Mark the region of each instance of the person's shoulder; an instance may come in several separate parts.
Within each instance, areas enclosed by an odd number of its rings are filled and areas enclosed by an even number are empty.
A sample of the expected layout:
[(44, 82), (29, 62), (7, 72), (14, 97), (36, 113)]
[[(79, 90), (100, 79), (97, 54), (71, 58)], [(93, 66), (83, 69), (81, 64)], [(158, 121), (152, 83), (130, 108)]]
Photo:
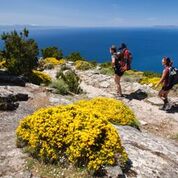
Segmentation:
[(117, 58), (118, 54), (119, 53), (114, 53), (113, 52), (112, 57)]
[(167, 74), (169, 73), (169, 67), (164, 67), (166, 68), (162, 71)]

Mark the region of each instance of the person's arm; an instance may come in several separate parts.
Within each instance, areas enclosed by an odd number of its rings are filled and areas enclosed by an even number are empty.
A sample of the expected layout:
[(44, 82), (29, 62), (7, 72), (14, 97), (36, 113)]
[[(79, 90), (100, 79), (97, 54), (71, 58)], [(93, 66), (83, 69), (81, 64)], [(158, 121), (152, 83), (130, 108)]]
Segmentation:
[(115, 67), (115, 57), (113, 55), (111, 59), (112, 59), (112, 67)]
[(155, 87), (157, 88), (162, 82), (163, 84), (163, 82), (168, 74), (169, 71), (168, 70), (164, 70), (162, 74), (162, 76), (160, 80), (156, 85)]

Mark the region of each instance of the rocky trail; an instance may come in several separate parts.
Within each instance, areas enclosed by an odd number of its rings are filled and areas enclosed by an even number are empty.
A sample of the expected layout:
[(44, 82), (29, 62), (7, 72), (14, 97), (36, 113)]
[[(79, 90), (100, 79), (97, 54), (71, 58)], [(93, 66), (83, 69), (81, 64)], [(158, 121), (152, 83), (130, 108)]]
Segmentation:
[[(172, 113), (167, 113), (164, 111), (159, 110), (159, 106), (163, 103), (157, 98), (157, 92), (146, 85), (141, 85), (136, 82), (127, 81), (123, 79), (122, 83), (123, 93), (127, 96), (123, 98), (117, 98), (115, 95), (115, 89), (114, 82), (112, 77), (100, 74), (96, 71), (92, 70), (86, 71), (76, 71), (82, 80), (81, 87), (86, 94), (73, 96), (62, 96), (49, 92), (47, 88), (30, 84), (27, 84), (26, 87), (8, 86), (0, 86), (1, 95), (4, 93), (23, 93), (28, 94), (29, 98), (28, 101), (20, 101), (17, 109), (13, 111), (0, 111), (0, 177), (7, 178), (36, 178), (31, 173), (25, 169), (25, 161), (27, 156), (23, 153), (21, 149), (16, 148), (15, 141), (15, 130), (20, 119), (32, 113), (37, 109), (43, 107), (60, 104), (67, 104), (83, 98), (91, 98), (99, 96), (111, 97), (113, 98), (120, 99), (130, 107), (131, 107), (140, 122), (141, 131), (131, 127), (125, 126), (116, 126), (116, 128), (120, 134), (124, 145), (131, 161), (132, 161), (132, 167), (127, 176), (128, 177), (150, 178), (154, 177), (167, 178), (178, 178), (178, 141), (174, 138), (178, 132), (178, 111), (177, 107)], [(172, 96), (171, 101), (178, 104), (178, 98)], [(56, 70), (48, 71), (49, 74), (54, 77)], [(148, 94), (148, 97), (145, 97), (144, 93)], [(115, 176), (113, 171), (113, 177)]]

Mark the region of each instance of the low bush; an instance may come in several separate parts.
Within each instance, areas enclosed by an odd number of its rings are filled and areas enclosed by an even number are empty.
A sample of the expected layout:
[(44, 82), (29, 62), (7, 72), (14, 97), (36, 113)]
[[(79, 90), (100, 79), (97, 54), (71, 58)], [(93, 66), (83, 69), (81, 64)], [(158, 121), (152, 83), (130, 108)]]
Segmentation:
[(56, 80), (51, 83), (51, 87), (52, 87), (56, 89), (57, 93), (64, 95), (68, 94), (69, 90), (69, 86), (65, 83), (63, 79), (58, 79)]
[(57, 65), (61, 65), (65, 64), (65, 60), (63, 59), (61, 59), (59, 60), (53, 57), (48, 57), (50, 58), (44, 58), (46, 59), (39, 60), (38, 64), (38, 68), (41, 70), (48, 69), (52, 69)]
[(148, 71), (144, 71), (146, 72), (143, 72), (143, 76), (150, 78), (161, 78), (161, 73), (152, 72)]
[(115, 99), (100, 97), (102, 98), (96, 98), (88, 101), (84, 100), (82, 100), (76, 103), (78, 105), (81, 107), (87, 108), (87, 110), (95, 110), (96, 112), (101, 114), (105, 116), (108, 120), (110, 122), (114, 124), (121, 125), (127, 125), (132, 126), (137, 128), (139, 127), (139, 123), (134, 114), (130, 109), (130, 108), (123, 103), (123, 102), (115, 100)]
[(143, 77), (139, 82), (139, 83), (144, 84), (151, 85), (151, 87), (155, 88), (155, 86), (160, 80), (160, 78), (156, 77), (148, 78), (150, 77)]
[(113, 75), (114, 73), (114, 69), (111, 67), (107, 67), (109, 68), (102, 68), (100, 69), (100, 73), (106, 75)]
[(67, 56), (67, 60), (75, 62), (79, 60), (80, 61), (84, 61), (85, 59), (81, 56), (79, 52), (73, 52)]
[(75, 65), (76, 69), (81, 70), (86, 70), (94, 68), (94, 65), (92, 63), (85, 61), (79, 61), (79, 60), (75, 62)]
[(110, 68), (111, 66), (111, 62), (104, 62), (106, 63), (101, 63), (99, 66), (102, 68)]
[(29, 77), (30, 81), (35, 84), (40, 85), (42, 83), (46, 85), (49, 85), (47, 84), (51, 83), (51, 77), (47, 74), (43, 72), (35, 70), (33, 70), (31, 75)]
[[(127, 114), (129, 115), (131, 111), (122, 103), (111, 99), (103, 98), (99, 98), (89, 101), (84, 101), (64, 106), (62, 105), (45, 109), (41, 109), (21, 120), (20, 124), (16, 130), (17, 138), (17, 146), (22, 147), (26, 147), (28, 151), (35, 157), (45, 162), (56, 163), (60, 162), (62, 160), (69, 161), (79, 167), (87, 167), (88, 170), (98, 170), (104, 166), (109, 165), (114, 165), (119, 164), (123, 169), (126, 165), (128, 160), (128, 156), (123, 146), (122, 146), (120, 138), (115, 128), (107, 121), (112, 119), (115, 115), (111, 111), (107, 112), (100, 112), (99, 109), (103, 110), (107, 106), (114, 105), (113, 111), (119, 117), (121, 123), (127, 124), (125, 118)], [(96, 109), (91, 109), (90, 106), (94, 108), (94, 103), (96, 103)], [(125, 111), (125, 114), (121, 113)], [(127, 117), (131, 119), (131, 116)], [(123, 123), (121, 121), (123, 117)]]
[(57, 47), (53, 46), (52, 47), (48, 47), (41, 50), (43, 58), (45, 58), (52, 57), (57, 59), (61, 59), (63, 56), (62, 50), (59, 50)]
[(77, 94), (78, 94), (82, 92), (82, 90), (79, 85), (80, 85), (80, 79), (76, 73), (74, 71), (70, 70), (63, 70), (65, 71), (60, 70), (57, 74), (56, 76), (58, 79), (62, 79), (68, 86), (70, 92)]
[(0, 61), (0, 69), (7, 67), (6, 66), (6, 61), (2, 60), (4, 61)]
[(49, 58), (45, 58), (44, 60), (45, 64), (49, 64), (58, 65), (65, 64), (65, 60), (63, 59), (58, 60), (58, 59), (51, 57)]
[(107, 62), (99, 64), (100, 69), (100, 73), (106, 75), (113, 75), (114, 73), (114, 71), (111, 65), (111, 62)]

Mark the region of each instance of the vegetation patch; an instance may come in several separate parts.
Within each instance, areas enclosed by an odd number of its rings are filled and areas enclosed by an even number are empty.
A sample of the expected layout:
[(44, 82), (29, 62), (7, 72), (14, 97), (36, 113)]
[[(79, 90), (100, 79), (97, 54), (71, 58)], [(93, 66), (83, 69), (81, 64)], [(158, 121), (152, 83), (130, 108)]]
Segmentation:
[(127, 125), (132, 126), (137, 128), (139, 127), (139, 123), (131, 109), (122, 102), (114, 99), (101, 97), (100, 98), (96, 98), (91, 100), (82, 100), (76, 103), (78, 105), (81, 107), (86, 108), (86, 109), (91, 111), (91, 113), (94, 109), (94, 111), (103, 115), (107, 118), (108, 121), (114, 124), (121, 125)]
[(94, 65), (92, 63), (85, 61), (83, 61), (79, 60), (75, 62), (75, 65), (76, 69), (81, 70), (88, 70), (94, 68)]
[(4, 42), (4, 50), (2, 54), (1, 54), (3, 58), (6, 62), (6, 66), (9, 72), (10, 72), (17, 75), (23, 75), (21, 74), (28, 76), (37, 65), (38, 61), (38, 59), (37, 57), (39, 53), (38, 46), (34, 39), (30, 39), (28, 38), (29, 34), (29, 31), (25, 28), (22, 32), (18, 33), (19, 32), (15, 31), (4, 33), (1, 36), (1, 38)]
[[(118, 102), (112, 99), (102, 98), (98, 98), (88, 101), (82, 101), (72, 104), (64, 106), (62, 105), (45, 109), (41, 109), (21, 120), (20, 124), (16, 130), (17, 138), (17, 146), (22, 147), (26, 147), (27, 151), (40, 160), (46, 163), (54, 163), (69, 162), (78, 167), (96, 171), (101, 169), (107, 165), (114, 165), (119, 164), (123, 169), (126, 165), (128, 160), (128, 156), (122, 144), (118, 133), (112, 124), (108, 120), (112, 121), (113, 113), (112, 115), (110, 110), (108, 113), (99, 112), (99, 104), (101, 110), (112, 104), (114, 108), (113, 109), (121, 119), (123, 116), (123, 124), (126, 125), (126, 114), (130, 114), (129, 118), (131, 119), (131, 111), (120, 102)], [(94, 108), (94, 102), (97, 109), (91, 109), (90, 106)], [(128, 110), (123, 115), (124, 110)], [(116, 105), (114, 107), (114, 101)], [(118, 111), (115, 111), (117, 107)]]
[(68, 92), (72, 92), (73, 93), (78, 94), (82, 92), (82, 90), (79, 85), (80, 85), (80, 79), (76, 73), (74, 73), (76, 72), (70, 69), (66, 69), (64, 66), (62, 71), (62, 69), (58, 72), (56, 76), (57, 80), (63, 80), (64, 82), (68, 87)]
[(28, 158), (26, 162), (26, 169), (32, 172), (33, 176), (38, 176), (46, 178), (59, 178), (63, 177), (78, 178), (92, 178), (92, 176), (90, 176), (86, 170), (77, 168), (70, 164), (69, 165), (53, 164), (45, 164), (37, 160), (32, 158)]
[(78, 61), (85, 61), (85, 59), (81, 56), (79, 52), (73, 52), (67, 56), (67, 60), (75, 62)]
[(147, 84), (151, 86), (153, 88), (155, 88), (155, 86), (160, 80), (160, 78), (154, 77), (149, 78), (151, 77), (142, 77), (144, 78), (140, 79), (139, 83), (143, 84)]
[(58, 65), (63, 64), (66, 62), (64, 61), (66, 60), (62, 59), (59, 60), (53, 57), (49, 57), (44, 59), (45, 64), (49, 64)]
[(111, 62), (105, 62), (107, 63), (103, 63), (99, 64), (100, 69), (100, 73), (106, 75), (114, 75), (114, 71), (111, 65)]
[(30, 81), (35, 84), (40, 85), (42, 83), (46, 84), (47, 86), (50, 82), (51, 84), (51, 77), (47, 74), (43, 72), (35, 70), (33, 70), (32, 73), (29, 78), (30, 78)]
[(2, 61), (0, 61), (0, 69), (2, 69), (6, 67), (6, 61), (4, 60)]
[(64, 95), (68, 94), (69, 92), (69, 87), (65, 82), (63, 79), (58, 79), (54, 80), (51, 84), (51, 88), (52, 87), (56, 89), (56, 93), (58, 93)]

